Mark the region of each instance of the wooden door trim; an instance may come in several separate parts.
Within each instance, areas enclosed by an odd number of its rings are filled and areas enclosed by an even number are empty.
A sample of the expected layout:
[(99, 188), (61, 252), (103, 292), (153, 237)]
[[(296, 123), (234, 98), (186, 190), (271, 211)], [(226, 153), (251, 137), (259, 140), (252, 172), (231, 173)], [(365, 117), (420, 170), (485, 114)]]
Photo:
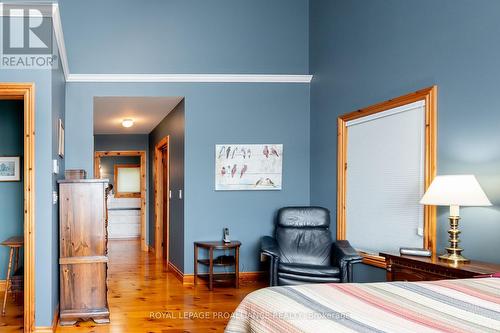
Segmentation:
[(100, 178), (100, 161), (102, 157), (117, 156), (140, 156), (141, 189), (140, 196), (141, 204), (140, 202), (141, 210), (141, 236), (140, 234), (141, 250), (148, 252), (148, 246), (146, 240), (146, 170), (147, 166), (146, 161), (146, 151), (139, 150), (135, 151), (96, 151), (94, 154), (94, 178)]
[(23, 100), (24, 104), (24, 211), (24, 265), (25, 269), (24, 274), (24, 332), (32, 332), (35, 324), (35, 257), (36, 253), (35, 242), (35, 87), (34, 83), (0, 83), (0, 100)]
[[(424, 181), (426, 190), (436, 176), (437, 154), (437, 86), (432, 86), (427, 88), (402, 96), (355, 111), (338, 117), (338, 140), (337, 163), (337, 239), (342, 240), (346, 239), (346, 186), (347, 164), (347, 149), (348, 137), (347, 122), (356, 119), (419, 101), (425, 101), (425, 159), (424, 163), (425, 177)], [(436, 210), (435, 206), (426, 206), (424, 208), (424, 247), (432, 250), (434, 254), (436, 250)], [(386, 268), (385, 258), (379, 256), (366, 254), (362, 253), (365, 263), (378, 267)]]
[[(165, 259), (169, 263), (169, 239), (163, 239), (163, 214), (164, 210), (163, 193), (163, 169), (162, 156), (163, 150), (167, 149), (167, 160), (168, 170), (170, 170), (170, 136), (166, 136), (155, 145), (154, 154), (154, 170), (153, 174), (154, 180), (154, 198), (155, 202), (154, 209), (155, 209), (154, 216), (155, 220), (154, 237), (154, 251), (157, 258), (163, 258), (163, 246), (166, 246), (166, 251), (167, 255)], [(166, 225), (167, 229), (167, 235), (169, 235), (170, 223), (169, 213), (170, 211), (170, 205), (167, 200), (167, 221)], [(169, 190), (170, 186), (169, 172), (166, 179), (167, 185), (167, 191)]]

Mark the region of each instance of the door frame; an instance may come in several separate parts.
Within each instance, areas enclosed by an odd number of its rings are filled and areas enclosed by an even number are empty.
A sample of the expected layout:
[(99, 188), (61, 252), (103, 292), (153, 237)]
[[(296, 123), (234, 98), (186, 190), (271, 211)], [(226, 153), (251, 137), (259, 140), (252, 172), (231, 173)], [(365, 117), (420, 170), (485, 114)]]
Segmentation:
[[(155, 145), (154, 154), (154, 192), (155, 208), (154, 251), (157, 258), (163, 258), (163, 247), (166, 246), (166, 252), (167, 254), (165, 259), (168, 264), (169, 261), (169, 237), (167, 239), (163, 239), (163, 215), (165, 202), (163, 200), (163, 170), (162, 156), (163, 150), (167, 149), (167, 162), (168, 174), (166, 175), (167, 189), (168, 192), (170, 189), (170, 136), (168, 135), (163, 138)], [(167, 235), (169, 236), (170, 224), (170, 203), (168, 199), (166, 203), (167, 207), (167, 215), (166, 219)]]
[(137, 151), (94, 151), (94, 178), (100, 178), (100, 161), (102, 157), (117, 156), (140, 156), (140, 177), (141, 185), (140, 183), (141, 191), (140, 199), (141, 213), (140, 242), (142, 251), (148, 251), (148, 248), (146, 240), (146, 170), (147, 166), (146, 157), (146, 151)]
[(23, 163), (24, 175), (24, 265), (25, 269), (24, 274), (24, 332), (33, 332), (35, 321), (35, 226), (35, 87), (34, 83), (0, 83), (0, 100), (22, 100), (24, 103), (24, 159)]

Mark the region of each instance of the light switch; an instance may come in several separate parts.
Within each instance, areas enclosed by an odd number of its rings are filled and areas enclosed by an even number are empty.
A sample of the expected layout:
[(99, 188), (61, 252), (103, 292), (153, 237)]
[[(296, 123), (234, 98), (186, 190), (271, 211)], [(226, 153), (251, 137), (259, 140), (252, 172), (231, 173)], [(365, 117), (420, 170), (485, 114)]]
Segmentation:
[(57, 159), (54, 159), (53, 162), (53, 173), (55, 174), (59, 174), (59, 163)]
[(56, 205), (58, 202), (58, 195), (57, 191), (53, 191), (52, 195), (53, 201), (53, 205)]

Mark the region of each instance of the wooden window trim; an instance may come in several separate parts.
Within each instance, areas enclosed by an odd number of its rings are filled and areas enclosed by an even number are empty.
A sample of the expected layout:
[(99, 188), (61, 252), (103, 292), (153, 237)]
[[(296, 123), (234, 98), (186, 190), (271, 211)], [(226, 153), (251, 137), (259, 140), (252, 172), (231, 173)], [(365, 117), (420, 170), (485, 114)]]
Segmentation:
[(136, 168), (140, 169), (140, 164), (115, 164), (114, 167), (114, 186), (115, 192), (114, 197), (117, 198), (140, 198), (142, 193), (138, 192), (119, 192), (118, 189), (118, 170), (122, 168)]
[[(437, 86), (433, 86), (415, 92), (379, 103), (338, 117), (338, 140), (337, 163), (337, 240), (346, 240), (346, 186), (347, 164), (347, 149), (348, 137), (347, 122), (353, 120), (419, 101), (425, 101), (425, 159), (424, 164), (425, 178), (424, 176), (425, 189), (427, 189), (436, 175), (437, 151)], [(435, 206), (426, 206), (424, 208), (424, 248), (431, 249), (435, 254), (436, 248), (436, 210)], [(370, 265), (381, 268), (386, 268), (385, 258), (377, 255), (363, 253), (359, 252), (363, 257), (363, 262)]]

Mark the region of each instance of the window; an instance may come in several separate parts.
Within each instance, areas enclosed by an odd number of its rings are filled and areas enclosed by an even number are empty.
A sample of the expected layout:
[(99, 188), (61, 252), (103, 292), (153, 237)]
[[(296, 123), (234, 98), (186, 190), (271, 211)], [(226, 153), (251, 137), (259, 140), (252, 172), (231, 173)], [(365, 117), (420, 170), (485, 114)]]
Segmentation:
[(420, 199), (435, 175), (436, 137), (436, 103), (435, 98), (436, 86), (369, 107), (343, 116), (339, 117), (338, 186), (337, 239), (347, 239), (365, 257), (364, 262), (380, 267), (385, 267), (385, 260), (377, 254), (382, 251), (396, 252), (402, 247), (423, 247), (435, 251), (435, 208), (418, 204)]
[(124, 164), (120, 165), (118, 164), (114, 166), (114, 182), (115, 198), (140, 198), (140, 194), (141, 190), (140, 185), (140, 165), (132, 164)]

